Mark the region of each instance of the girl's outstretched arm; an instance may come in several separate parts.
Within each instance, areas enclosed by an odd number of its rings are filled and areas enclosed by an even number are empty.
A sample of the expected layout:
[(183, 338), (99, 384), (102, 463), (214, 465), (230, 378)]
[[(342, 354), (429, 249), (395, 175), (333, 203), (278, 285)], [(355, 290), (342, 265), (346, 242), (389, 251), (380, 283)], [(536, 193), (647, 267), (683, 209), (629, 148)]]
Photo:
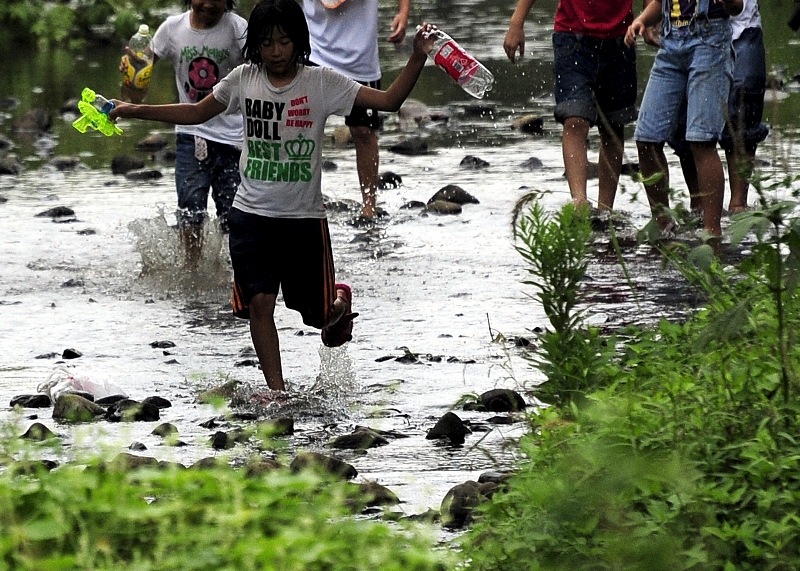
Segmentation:
[(167, 123), (186, 125), (201, 124), (224, 111), (227, 107), (215, 99), (212, 93), (197, 103), (187, 103), (156, 105), (130, 104), (117, 100), (112, 100), (115, 105), (114, 109), (109, 113), (109, 118), (115, 120), (119, 118), (130, 118), (159, 121)]
[(379, 110), (393, 112), (397, 111), (408, 96), (413, 88), (427, 60), (427, 55), (433, 47), (435, 38), (429, 33), (437, 28), (425, 22), (417, 31), (414, 38), (414, 45), (412, 54), (408, 62), (400, 74), (385, 92), (364, 86), (359, 89), (355, 101), (355, 105), (368, 108), (374, 108)]

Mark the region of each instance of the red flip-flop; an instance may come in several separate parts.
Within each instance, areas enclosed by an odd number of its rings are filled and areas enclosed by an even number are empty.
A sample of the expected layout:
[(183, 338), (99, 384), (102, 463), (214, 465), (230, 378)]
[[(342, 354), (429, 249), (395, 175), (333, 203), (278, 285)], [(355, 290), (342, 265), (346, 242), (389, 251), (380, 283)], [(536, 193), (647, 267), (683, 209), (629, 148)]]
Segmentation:
[(334, 290), (342, 290), (344, 293), (343, 298), (346, 303), (346, 308), (344, 313), (337, 322), (330, 326), (322, 329), (321, 334), (323, 344), (328, 347), (338, 347), (352, 340), (353, 320), (360, 314), (351, 312), (352, 304), (352, 292), (349, 285), (341, 283), (337, 283)]

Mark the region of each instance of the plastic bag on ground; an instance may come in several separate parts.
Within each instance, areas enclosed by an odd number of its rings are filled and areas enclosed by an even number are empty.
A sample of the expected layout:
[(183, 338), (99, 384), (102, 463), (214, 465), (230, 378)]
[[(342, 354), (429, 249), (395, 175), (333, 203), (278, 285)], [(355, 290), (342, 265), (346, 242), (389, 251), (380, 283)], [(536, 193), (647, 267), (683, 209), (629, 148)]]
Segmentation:
[(63, 367), (56, 367), (45, 382), (41, 383), (37, 388), (38, 393), (47, 394), (53, 404), (60, 395), (69, 392), (82, 392), (91, 394), (96, 400), (115, 395), (128, 396), (119, 385), (105, 380), (101, 381), (94, 380)]

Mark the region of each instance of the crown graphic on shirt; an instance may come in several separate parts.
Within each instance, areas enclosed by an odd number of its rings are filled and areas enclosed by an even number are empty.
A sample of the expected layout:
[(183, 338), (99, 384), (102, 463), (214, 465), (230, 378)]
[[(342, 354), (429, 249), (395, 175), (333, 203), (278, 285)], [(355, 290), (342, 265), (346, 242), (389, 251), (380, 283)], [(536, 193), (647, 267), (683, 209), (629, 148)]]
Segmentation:
[(290, 160), (295, 161), (310, 159), (315, 149), (315, 141), (304, 138), (301, 134), (297, 139), (289, 140), (284, 144), (284, 148)]

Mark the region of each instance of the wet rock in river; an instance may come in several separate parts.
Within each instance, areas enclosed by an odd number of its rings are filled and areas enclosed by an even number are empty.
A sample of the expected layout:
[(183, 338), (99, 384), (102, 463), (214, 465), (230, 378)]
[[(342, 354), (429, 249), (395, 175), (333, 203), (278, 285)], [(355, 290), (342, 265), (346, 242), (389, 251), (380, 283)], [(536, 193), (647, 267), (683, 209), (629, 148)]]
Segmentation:
[(441, 504), (440, 510), (442, 526), (446, 528), (455, 529), (461, 528), (472, 522), (475, 509), (486, 499), (481, 493), (479, 483), (472, 481), (467, 482), (453, 486), (446, 494)]
[(517, 392), (513, 390), (500, 388), (487, 391), (481, 394), (479, 398), (481, 403), (488, 411), (495, 412), (511, 412), (524, 410), (527, 406), (523, 397)]
[(14, 475), (21, 476), (32, 476), (42, 471), (50, 471), (59, 466), (58, 462), (46, 459), (42, 459), (38, 460), (25, 460), (14, 462), (9, 468)]
[(400, 503), (400, 499), (395, 493), (385, 486), (374, 481), (365, 481), (357, 484), (357, 496), (358, 500), (368, 507), (375, 506), (379, 506), (396, 505)]
[[(29, 427), (26, 432), (19, 436), (23, 439), (40, 442), (49, 440), (57, 437), (57, 435), (50, 430), (47, 426), (39, 422), (35, 422)], [(44, 395), (39, 395), (46, 397), (49, 403), (49, 398)]]
[(424, 202), (415, 200), (411, 200), (400, 207), (402, 209), (408, 210), (413, 209), (423, 209), (427, 206)]
[(428, 144), (426, 140), (421, 137), (415, 136), (406, 139), (390, 147), (389, 151), (399, 154), (412, 156), (415, 155), (424, 155), (428, 153)]
[(75, 156), (57, 156), (50, 160), (49, 164), (57, 170), (62, 172), (74, 170), (81, 165), (81, 161), (79, 157)]
[(108, 407), (118, 402), (127, 398), (127, 396), (122, 394), (118, 394), (116, 395), (110, 395), (102, 397), (103, 398), (94, 399), (94, 402), (99, 405), (104, 407)]
[(290, 465), (291, 471), (295, 473), (308, 469), (317, 470), (321, 470), (329, 474), (348, 480), (355, 478), (358, 474), (357, 470), (353, 466), (348, 463), (333, 457), (314, 452), (310, 452), (306, 451), (299, 454), (294, 458)]
[(452, 412), (446, 412), (439, 420), (434, 427), (429, 430), (426, 436), (427, 440), (436, 439), (448, 439), (453, 445), (460, 445), (464, 443), (466, 435), (472, 433), (459, 416)]
[(82, 357), (82, 353), (74, 348), (68, 348), (63, 351), (61, 355), (62, 359), (74, 359)]
[(12, 140), (0, 134), (0, 151), (4, 152), (8, 151), (14, 147), (14, 144)]
[(59, 396), (54, 405), (52, 416), (53, 420), (60, 420), (68, 422), (85, 422), (92, 421), (106, 414), (106, 409), (81, 396), (74, 394), (67, 393)]
[(534, 134), (538, 135), (543, 133), (543, 129), (544, 119), (538, 115), (526, 115), (515, 119), (512, 123), (512, 128), (516, 129), (523, 133), (530, 134)]
[(226, 461), (219, 457), (205, 457), (198, 460), (191, 465), (188, 469), (195, 470), (202, 470), (215, 469), (225, 467), (229, 467), (229, 465)]
[(123, 452), (119, 454), (113, 459), (101, 465), (100, 468), (108, 471), (125, 472), (132, 471), (143, 468), (158, 468), (160, 464), (156, 458), (132, 454)]
[(133, 181), (139, 181), (154, 180), (162, 178), (164, 176), (159, 169), (143, 168), (141, 169), (132, 170), (124, 174), (126, 179)]
[(39, 135), (50, 130), (52, 126), (53, 119), (51, 114), (48, 110), (41, 108), (35, 108), (26, 112), (15, 121), (13, 128), (15, 133), (23, 135)]
[(460, 161), (460, 166), (463, 168), (474, 169), (476, 170), (491, 167), (490, 163), (478, 157), (471, 155), (467, 155)]
[(374, 447), (388, 445), (389, 441), (377, 433), (364, 427), (361, 427), (350, 434), (346, 435), (341, 435), (335, 438), (329, 445), (334, 448), (345, 449), (363, 450)]
[(253, 478), (259, 477), (267, 473), (282, 469), (284, 466), (278, 461), (270, 459), (259, 458), (248, 462), (245, 468), (245, 472), (246, 476)]
[(260, 422), (257, 426), (256, 430), (258, 434), (262, 434), (270, 438), (286, 436), (294, 434), (294, 419), (291, 417), (279, 417)]
[(105, 417), (109, 422), (119, 422), (156, 421), (160, 419), (160, 413), (158, 408), (152, 404), (136, 401), (132, 399), (123, 399), (108, 407)]
[(47, 217), (55, 219), (56, 218), (75, 217), (75, 212), (71, 208), (64, 206), (58, 206), (47, 210), (35, 215), (35, 217)]
[(508, 473), (499, 472), (495, 471), (488, 471), (480, 474), (478, 481), (481, 484), (490, 482), (499, 485), (504, 485), (512, 475)]
[(178, 434), (178, 427), (171, 423), (163, 423), (154, 428), (151, 434), (164, 438)]
[(228, 432), (218, 431), (210, 438), (210, 446), (216, 450), (227, 450), (233, 448), (236, 444), (246, 442), (250, 436), (240, 429), (235, 429)]
[(4, 157), (0, 157), (0, 175), (16, 175), (20, 173), (22, 169), (22, 164), (19, 159), (16, 155), (9, 155)]
[(145, 167), (145, 163), (143, 159), (130, 155), (118, 155), (113, 157), (111, 163), (111, 170), (114, 175), (124, 175), (131, 171), (142, 169)]
[(156, 152), (166, 147), (168, 143), (166, 137), (160, 133), (153, 133), (142, 139), (136, 143), (135, 148), (140, 151), (147, 152)]
[(20, 100), (15, 97), (7, 97), (3, 98), (0, 98), (0, 111), (10, 111), (16, 108), (20, 104)]
[(159, 409), (171, 408), (172, 404), (169, 400), (159, 396), (148, 396), (142, 401), (144, 404), (151, 405)]
[(9, 405), (12, 407), (18, 406), (24, 408), (48, 408), (52, 406), (52, 403), (47, 395), (43, 394), (37, 394), (33, 395), (19, 395), (12, 398)]
[(437, 201), (445, 201), (461, 205), (466, 204), (479, 204), (479, 200), (459, 186), (452, 184), (448, 184), (440, 189), (429, 199), (428, 204)]
[(398, 187), (402, 185), (402, 177), (399, 175), (390, 171), (388, 171), (380, 174), (380, 178), (379, 187), (384, 190)]
[(426, 210), (427, 211), (439, 214), (459, 214), (463, 211), (461, 205), (453, 202), (442, 200), (438, 200), (427, 203)]
[(538, 170), (544, 168), (544, 165), (540, 158), (535, 157), (531, 157), (527, 159), (527, 160), (520, 164), (520, 167), (529, 170)]

